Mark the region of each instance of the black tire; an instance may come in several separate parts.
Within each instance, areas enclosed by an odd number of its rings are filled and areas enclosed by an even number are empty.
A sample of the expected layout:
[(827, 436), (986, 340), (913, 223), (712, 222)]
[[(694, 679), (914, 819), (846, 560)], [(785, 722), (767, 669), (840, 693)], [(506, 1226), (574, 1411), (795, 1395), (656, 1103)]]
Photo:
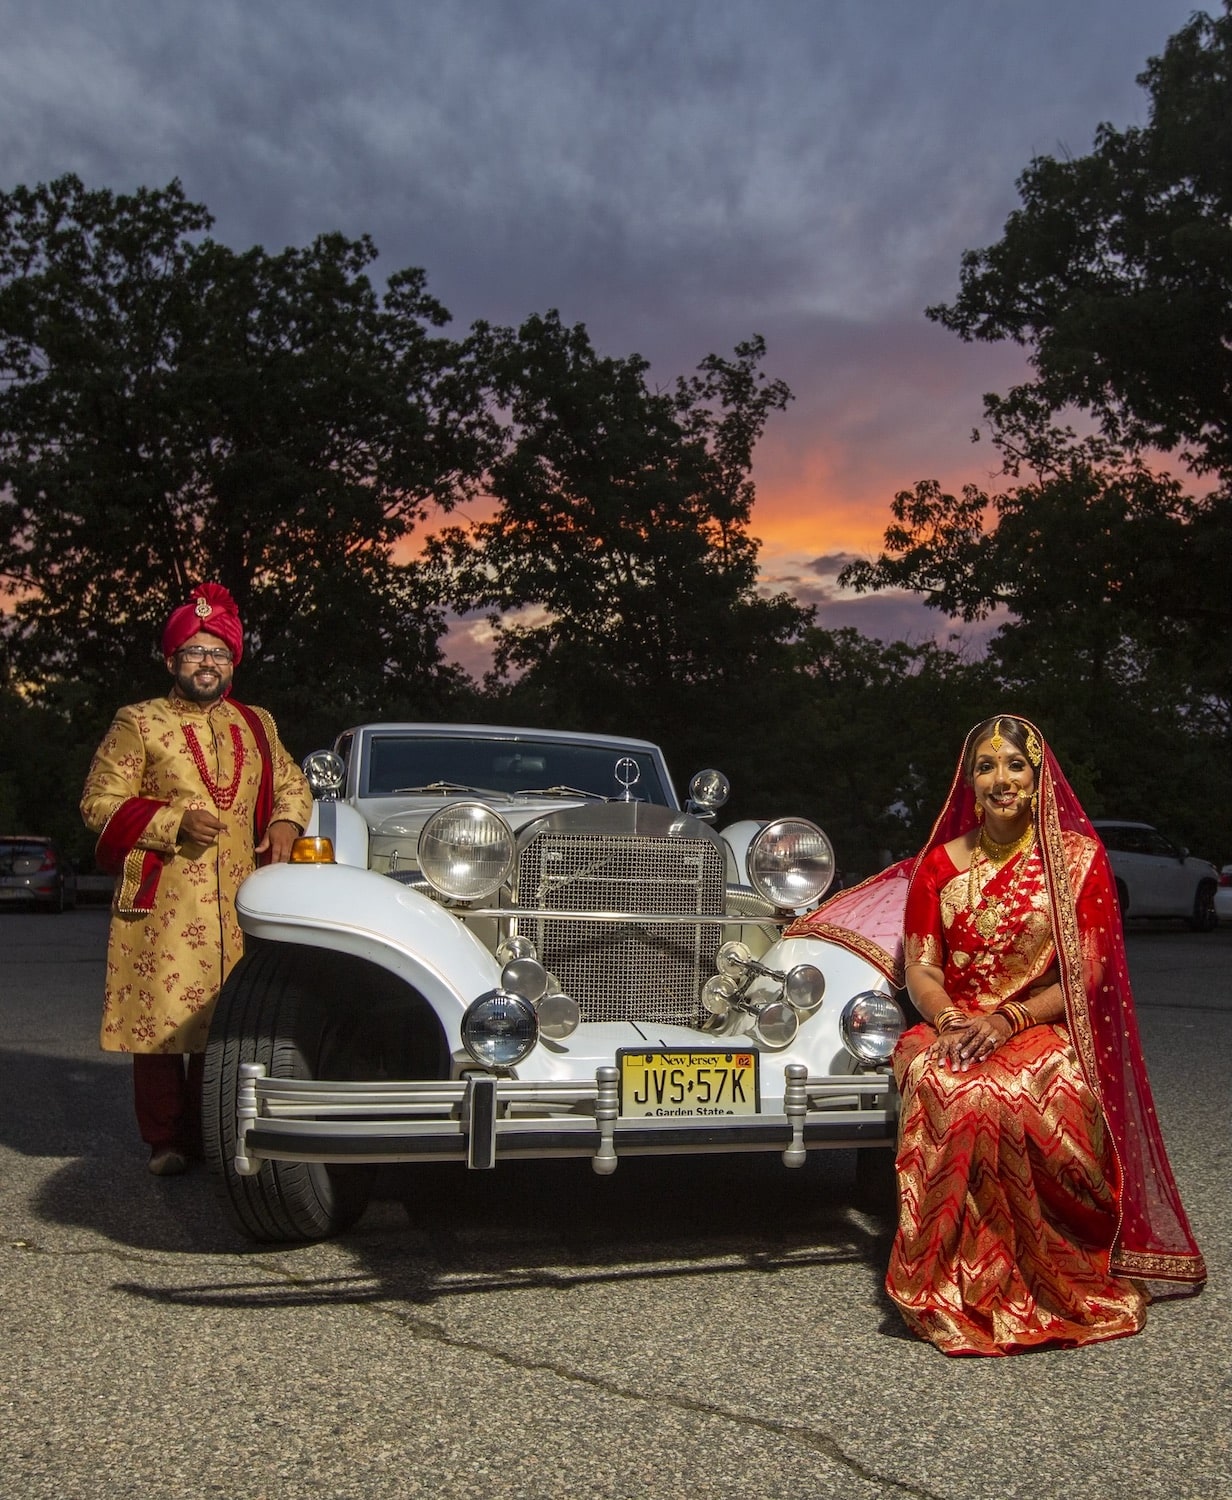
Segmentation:
[(1193, 914), (1189, 920), (1189, 925), (1194, 932), (1204, 933), (1214, 931), (1218, 925), (1218, 915), (1215, 907), (1216, 883), (1212, 881), (1203, 881), (1199, 885), (1195, 894)]
[(241, 1176), (235, 1171), (236, 1105), (240, 1063), (263, 1062), (272, 1078), (351, 1077), (346, 1043), (330, 1022), (328, 963), (308, 959), (301, 951), (270, 946), (243, 958), (224, 985), (214, 1012), (204, 1061), (202, 1138), (205, 1158), (226, 1216), (242, 1235), (257, 1242), (304, 1242), (322, 1239), (345, 1230), (359, 1218), (367, 1204), (371, 1170), (362, 1166), (337, 1167), (318, 1163), (263, 1161), (256, 1176)]

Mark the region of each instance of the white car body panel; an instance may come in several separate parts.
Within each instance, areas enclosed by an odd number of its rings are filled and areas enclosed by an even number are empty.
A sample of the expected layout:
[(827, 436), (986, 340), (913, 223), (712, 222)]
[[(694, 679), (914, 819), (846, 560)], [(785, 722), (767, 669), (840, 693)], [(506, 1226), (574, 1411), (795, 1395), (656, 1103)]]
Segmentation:
[[(259, 869), (242, 884), (236, 903), (241, 927), (258, 943), (223, 989), (211, 1034), (207, 1116), (224, 1120), (221, 1172), (236, 1224), (255, 1238), (312, 1237), (342, 1221), (304, 1175), (281, 1181), (278, 1164), (441, 1160), (492, 1168), (499, 1158), (586, 1155), (606, 1174), (625, 1153), (776, 1150), (794, 1167), (816, 1148), (894, 1145), (898, 1096), (887, 1053), (860, 1062), (844, 1043), (840, 1018), (857, 994), (894, 994), (874, 964), (828, 939), (780, 936), (795, 914), (770, 907), (750, 886), (745, 857), (763, 822), (745, 819), (721, 831), (679, 803), (660, 750), (646, 741), (503, 727), (377, 724), (346, 731), (336, 743), (346, 767), (337, 798), (317, 802), (306, 836), (331, 842), (335, 863), (319, 862), (323, 845), (305, 846), (302, 860)], [(514, 933), (533, 942), (543, 965), (577, 1003), (580, 1021), (567, 1035), (545, 1036), (532, 998), (501, 995), (495, 1004), (530, 1048), (508, 1067), (483, 1066), (463, 1044), (463, 1023), (473, 1002), (501, 990), (503, 964), (496, 947)], [(622, 1053), (718, 1052), (727, 1063), (698, 1063), (710, 1079), (758, 1054), (759, 1107), (717, 1110), (709, 1091), (683, 1109), (621, 1112), (618, 1060)], [(433, 812), (461, 801), (482, 803), (441, 857), (469, 881), (472, 837), (501, 842), (493, 813), (514, 831), (513, 873), (483, 901), (452, 902), (431, 889), (418, 863), (419, 833)], [(710, 1015), (703, 1000), (724, 942), (747, 946), (733, 1007), (723, 1019)], [(786, 975), (802, 963), (821, 969), (826, 987), (819, 1007), (787, 1003)], [(766, 1008), (798, 1026), (788, 1045), (774, 1046), (756, 1028)], [(642, 766), (644, 801), (626, 776), (628, 759)], [(420, 777), (439, 740), (440, 768)], [(366, 767), (383, 777), (369, 796)]]
[(1222, 922), (1232, 922), (1232, 864), (1225, 864), (1220, 871), (1220, 884), (1215, 897), (1215, 908), (1218, 919)]
[(441, 906), (405, 886), (373, 871), (337, 865), (298, 866), (282, 864), (261, 868), (244, 882), (237, 897), (237, 911), (244, 931), (263, 940), (327, 948), (365, 958), (402, 977), (428, 1000), (445, 1030), (452, 1051), (460, 1048), (460, 1017), (474, 998), (499, 984), (500, 966), (471, 931)]
[(1124, 894), (1124, 916), (1129, 917), (1162, 918), (1168, 917), (1192, 919), (1199, 886), (1208, 883), (1217, 883), (1220, 876), (1213, 865), (1182, 850), (1152, 825), (1131, 820), (1093, 819), (1095, 831), (1105, 843), (1113, 873)]

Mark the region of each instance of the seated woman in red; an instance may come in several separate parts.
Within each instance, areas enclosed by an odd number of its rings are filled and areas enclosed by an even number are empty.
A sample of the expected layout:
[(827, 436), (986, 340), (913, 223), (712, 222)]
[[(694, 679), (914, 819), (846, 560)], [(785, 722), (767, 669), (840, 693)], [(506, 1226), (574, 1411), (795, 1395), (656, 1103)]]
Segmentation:
[(1003, 715), (977, 726), (968, 736), (947, 803), (911, 873), (904, 926), (905, 980), (923, 1022), (902, 1036), (893, 1060), (902, 1096), (898, 1170), (900, 1211), (886, 1287), (912, 1329), (949, 1354), (1001, 1354), (1043, 1345), (1074, 1345), (1134, 1334), (1144, 1323), (1148, 1279), (1201, 1285), (1206, 1271), (1187, 1224), (1157, 1124), (1135, 1022), (1117, 899), (1105, 852), (1038, 730), (1022, 719)]

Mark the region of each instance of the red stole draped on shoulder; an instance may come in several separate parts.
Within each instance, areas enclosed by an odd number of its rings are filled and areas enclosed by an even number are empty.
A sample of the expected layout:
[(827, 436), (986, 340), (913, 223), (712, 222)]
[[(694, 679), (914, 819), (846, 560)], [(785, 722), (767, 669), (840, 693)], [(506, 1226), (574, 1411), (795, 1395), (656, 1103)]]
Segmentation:
[[(253, 831), (254, 847), (264, 838), (273, 808), (273, 769), (272, 754), (265, 726), (257, 711), (231, 698), (231, 705), (241, 714), (253, 735), (261, 761), (261, 779), (256, 800)], [(265, 864), (271, 854), (268, 850), (257, 859), (259, 864)]]
[[(164, 800), (134, 796), (123, 803), (108, 821), (97, 841), (95, 855), (99, 867), (104, 873), (120, 876), (114, 908), (120, 913), (134, 915), (152, 910), (163, 866), (169, 855), (139, 846), (141, 837), (154, 814), (170, 804)], [(253, 709), (230, 698), (230, 703), (243, 718), (255, 741), (261, 765), (261, 778), (255, 805), (253, 834), (254, 847), (264, 837), (273, 808), (273, 763), (268, 734), (260, 715)], [(263, 865), (269, 858), (268, 850), (259, 860)]]
[(169, 805), (165, 800), (135, 797), (127, 800), (112, 814), (97, 840), (95, 854), (96, 861), (103, 873), (120, 876), (114, 908), (120, 913), (134, 914), (151, 911), (166, 856), (156, 851), (138, 847), (138, 842), (150, 820), (159, 810)]

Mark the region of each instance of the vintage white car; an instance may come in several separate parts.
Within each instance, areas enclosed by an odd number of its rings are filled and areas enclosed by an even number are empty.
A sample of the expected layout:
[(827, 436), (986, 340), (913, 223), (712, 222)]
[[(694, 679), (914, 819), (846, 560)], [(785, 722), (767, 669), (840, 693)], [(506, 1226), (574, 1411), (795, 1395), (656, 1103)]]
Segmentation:
[(875, 1175), (894, 1144), (898, 1101), (888, 1059), (905, 1020), (889, 980), (856, 950), (812, 936), (783, 937), (783, 929), (819, 901), (833, 879), (834, 853), (824, 832), (802, 818), (710, 826), (729, 789), (721, 773), (699, 772), (682, 807), (660, 750), (647, 741), (517, 728), (381, 723), (354, 728), (304, 762), (317, 799), (312, 822), (288, 863), (259, 869), (241, 886), (237, 906), (249, 949), (219, 996), (205, 1061), (205, 1151), (231, 1221), (252, 1240), (318, 1239), (352, 1224), (365, 1207), (373, 1163), (448, 1161), (487, 1170), (508, 1159), (584, 1156), (604, 1175), (636, 1153), (778, 1151), (794, 1167), (814, 1148), (857, 1148)]

